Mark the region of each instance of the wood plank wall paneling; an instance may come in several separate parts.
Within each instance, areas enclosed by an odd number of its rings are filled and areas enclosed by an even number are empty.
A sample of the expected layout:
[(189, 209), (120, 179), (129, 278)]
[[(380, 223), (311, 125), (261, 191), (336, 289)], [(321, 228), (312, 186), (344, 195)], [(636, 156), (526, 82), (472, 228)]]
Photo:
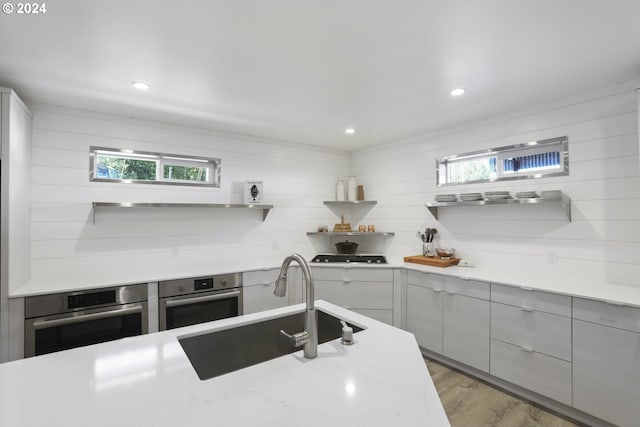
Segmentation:
[[(254, 257), (256, 265), (278, 263), (286, 254), (295, 251), (311, 257), (317, 250), (304, 232), (316, 230), (319, 225), (336, 223), (336, 215), (323, 205), (323, 200), (333, 200), (336, 179), (346, 179), (350, 172), (350, 153), (246, 136), (233, 135), (45, 105), (35, 105), (32, 159), (31, 273), (33, 281), (68, 278), (66, 285), (94, 283), (95, 278), (104, 283), (205, 274), (219, 268), (228, 269), (244, 265), (244, 260)], [(91, 145), (222, 158), (222, 183), (219, 189), (188, 187), (94, 183), (89, 181), (89, 149)], [(243, 180), (264, 180), (265, 203), (275, 205), (264, 223), (261, 211), (175, 208), (169, 209), (101, 210), (96, 213), (96, 225), (92, 224), (91, 201), (178, 202), (209, 203), (242, 203)]]
[[(510, 267), (547, 272), (552, 274), (640, 286), (640, 203), (640, 185), (638, 157), (638, 107), (635, 90), (625, 90), (617, 93), (604, 93), (591, 99), (582, 99), (572, 104), (555, 106), (463, 130), (413, 138), (352, 153), (352, 170), (371, 198), (381, 201), (372, 213), (371, 221), (397, 233), (388, 250), (390, 255), (398, 256), (419, 253), (421, 243), (415, 236), (416, 230), (434, 226), (439, 229), (437, 244), (456, 248), (459, 255), (473, 259), (478, 264), (498, 268)], [(563, 177), (456, 186), (437, 188), (435, 178), (435, 159), (440, 156), (553, 137), (569, 135), (570, 175)], [(561, 209), (548, 206), (515, 206), (467, 207), (440, 211), (440, 221), (436, 221), (424, 207), (425, 202), (434, 200), (436, 194), (508, 190), (514, 193), (525, 190), (542, 190), (560, 189), (572, 198), (573, 222), (569, 223)], [(558, 265), (547, 264), (547, 253), (550, 249), (558, 252)]]

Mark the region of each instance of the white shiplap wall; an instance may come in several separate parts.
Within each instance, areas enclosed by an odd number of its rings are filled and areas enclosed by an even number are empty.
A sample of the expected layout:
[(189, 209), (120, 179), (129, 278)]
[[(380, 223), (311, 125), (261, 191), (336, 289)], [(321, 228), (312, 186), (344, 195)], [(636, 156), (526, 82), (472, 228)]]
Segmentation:
[[(248, 259), (251, 266), (276, 265), (286, 254), (295, 251), (310, 257), (317, 251), (304, 232), (314, 230), (320, 225), (335, 222), (335, 216), (321, 201), (333, 199), (335, 180), (347, 178), (350, 166), (349, 153), (238, 135), (220, 134), (201, 129), (189, 128), (45, 105), (34, 105), (32, 188), (32, 238), (31, 283), (50, 281), (67, 287), (154, 280), (170, 277), (183, 277), (246, 268)], [(222, 158), (222, 180), (220, 189), (151, 185), (133, 185), (90, 182), (88, 176), (90, 145)], [(275, 205), (263, 223), (261, 211), (242, 209), (157, 208), (127, 210), (99, 209), (93, 226), (91, 202), (156, 202), (243, 203), (242, 188), (245, 180), (264, 180), (264, 203)]]
[[(635, 88), (628, 85), (592, 94), (457, 130), (422, 136), (352, 153), (352, 169), (366, 189), (368, 197), (380, 201), (367, 220), (377, 223), (378, 228), (397, 232), (387, 253), (393, 257), (419, 253), (422, 247), (415, 231), (434, 226), (439, 230), (438, 245), (454, 247), (459, 255), (487, 268), (504, 269), (520, 269), (537, 274), (640, 286), (640, 187), (638, 149), (638, 120)], [(569, 136), (570, 176), (561, 177), (437, 188), (435, 178), (435, 159), (440, 156), (560, 136)], [(423, 205), (439, 193), (482, 192), (496, 190), (520, 191), (560, 189), (572, 198), (573, 222), (569, 222), (560, 207), (540, 206), (496, 206), (441, 209), (437, 222)], [(557, 252), (558, 264), (548, 264), (549, 251)]]

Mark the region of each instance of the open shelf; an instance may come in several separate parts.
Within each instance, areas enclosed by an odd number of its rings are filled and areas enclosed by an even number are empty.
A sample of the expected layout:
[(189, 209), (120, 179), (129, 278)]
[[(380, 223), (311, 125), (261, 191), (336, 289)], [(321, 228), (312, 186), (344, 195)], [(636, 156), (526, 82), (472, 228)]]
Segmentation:
[(324, 201), (323, 203), (327, 206), (340, 206), (359, 205), (373, 205), (377, 204), (377, 201)]
[(263, 211), (263, 221), (265, 220), (269, 212), (273, 207), (273, 205), (255, 204), (222, 204), (200, 203), (145, 203), (123, 202), (92, 202), (93, 212), (93, 223), (95, 226), (95, 213), (97, 209), (102, 208), (224, 208), (230, 208), (234, 209), (238, 208), (251, 209), (258, 209)]
[(359, 232), (353, 231), (351, 232), (307, 232), (306, 234), (309, 236), (321, 236), (321, 235), (330, 237), (333, 236), (372, 236), (383, 237), (388, 236), (390, 237), (396, 234), (393, 232)]
[(425, 205), (434, 217), (434, 218), (438, 219), (438, 210), (442, 208), (447, 208), (463, 206), (475, 206), (498, 205), (529, 205), (552, 204), (556, 204), (560, 206), (564, 209), (569, 220), (571, 223), (571, 199), (567, 196), (563, 194), (561, 196), (554, 198), (536, 198), (514, 199), (483, 200), (473, 201), (441, 202), (427, 202)]

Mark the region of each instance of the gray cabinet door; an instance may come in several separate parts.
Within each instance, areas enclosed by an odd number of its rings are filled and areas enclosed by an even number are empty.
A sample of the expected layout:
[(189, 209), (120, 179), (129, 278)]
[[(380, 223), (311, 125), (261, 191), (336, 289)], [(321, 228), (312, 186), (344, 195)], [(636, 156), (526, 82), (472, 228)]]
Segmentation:
[(574, 407), (622, 427), (638, 426), (640, 418), (640, 333), (632, 332), (578, 320), (573, 320), (573, 401)]
[(407, 289), (407, 304), (406, 308), (407, 322), (407, 330), (415, 335), (417, 341), (420, 346), (426, 349), (442, 354), (443, 348), (443, 292), (426, 287), (408, 284)]
[(443, 351), (444, 355), (467, 365), (489, 373), (490, 353), (490, 301), (448, 292), (444, 295), (444, 328)]

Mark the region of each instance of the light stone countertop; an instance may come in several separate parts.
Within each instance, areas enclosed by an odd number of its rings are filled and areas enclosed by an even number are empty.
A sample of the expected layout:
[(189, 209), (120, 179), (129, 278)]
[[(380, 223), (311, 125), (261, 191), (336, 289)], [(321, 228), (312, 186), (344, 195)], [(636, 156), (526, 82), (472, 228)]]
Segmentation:
[(355, 346), (343, 346), (336, 340), (319, 345), (317, 359), (304, 359), (301, 351), (205, 381), (199, 379), (177, 340), (178, 336), (231, 327), (304, 310), (304, 304), (151, 334), (0, 364), (0, 425), (15, 427), (65, 426), (124, 427), (160, 427), (217, 425), (258, 426), (449, 426), (448, 421), (413, 335), (323, 301), (317, 301), (315, 307), (367, 329), (355, 334)]
[[(631, 306), (640, 307), (640, 277), (636, 286), (562, 275), (545, 274), (527, 269), (490, 267), (486, 266), (463, 267), (455, 266), (443, 268), (403, 262), (402, 257), (387, 257), (388, 265), (330, 263), (326, 264), (309, 264), (314, 268), (384, 268), (403, 269), (426, 272), (448, 276), (538, 290), (576, 297), (581, 297)], [(89, 277), (57, 278), (30, 281), (9, 294), (9, 298), (15, 298), (60, 292), (133, 284), (202, 276), (272, 269), (280, 267), (281, 260), (264, 260), (258, 263), (245, 261), (234, 265), (210, 266), (205, 271), (173, 272), (158, 273), (158, 277), (110, 277), (108, 281), (102, 281), (93, 276)]]

